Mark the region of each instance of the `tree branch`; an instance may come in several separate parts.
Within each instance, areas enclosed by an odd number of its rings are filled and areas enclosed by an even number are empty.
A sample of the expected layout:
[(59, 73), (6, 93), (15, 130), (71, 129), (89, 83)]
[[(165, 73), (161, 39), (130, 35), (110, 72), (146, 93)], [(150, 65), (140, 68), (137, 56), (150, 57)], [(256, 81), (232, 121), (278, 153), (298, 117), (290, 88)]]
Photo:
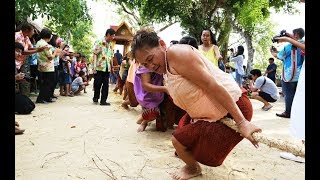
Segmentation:
[(178, 21), (175, 20), (175, 21), (170, 22), (155, 32), (157, 33), (161, 32), (172, 25), (178, 22)]
[(122, 3), (120, 4), (122, 8), (127, 14), (131, 15), (134, 19), (135, 20), (139, 23), (137, 24), (140, 24), (140, 18), (137, 17), (136, 14), (135, 14), (132, 12), (131, 12), (126, 8), (124, 3)]

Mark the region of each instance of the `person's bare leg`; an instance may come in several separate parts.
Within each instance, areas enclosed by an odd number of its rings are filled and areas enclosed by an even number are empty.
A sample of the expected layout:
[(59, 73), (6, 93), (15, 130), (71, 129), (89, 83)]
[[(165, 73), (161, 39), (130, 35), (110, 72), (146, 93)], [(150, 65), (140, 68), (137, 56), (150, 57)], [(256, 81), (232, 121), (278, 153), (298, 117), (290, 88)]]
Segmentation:
[(84, 86), (80, 86), (77, 91), (74, 92), (75, 95), (79, 95), (82, 90), (84, 90), (85, 86), (83, 85)]
[[(148, 122), (149, 121), (143, 120), (140, 125), (140, 126), (137, 131), (138, 132), (142, 132), (146, 129)], [(138, 123), (138, 122), (137, 121), (137, 123)]]
[(193, 158), (192, 154), (188, 151), (187, 151), (186, 147), (181, 144), (175, 137), (172, 137), (172, 143), (175, 148), (179, 158), (185, 162), (186, 164), (183, 168), (179, 169), (181, 170), (176, 172), (171, 173), (173, 179), (177, 180), (188, 179), (201, 175), (201, 168), (198, 162)]
[(124, 84), (124, 88), (122, 89), (124, 89), (124, 93), (123, 100), (126, 100), (127, 98), (127, 93), (128, 95), (127, 91), (126, 84)]
[(71, 85), (70, 84), (66, 84), (66, 95), (65, 93), (66, 96), (73, 97), (73, 95), (71, 93)]
[(60, 94), (61, 96), (65, 96), (65, 86), (60, 86)]
[(264, 105), (264, 106), (268, 106), (272, 105), (260, 96), (257, 94), (253, 93), (252, 96), (252, 98), (257, 100), (265, 104)]
[(136, 122), (137, 124), (141, 124), (142, 123), (144, 119), (143, 120), (142, 115)]
[(124, 108), (124, 109), (129, 110), (129, 106), (130, 102), (127, 100), (125, 101), (120, 105)]

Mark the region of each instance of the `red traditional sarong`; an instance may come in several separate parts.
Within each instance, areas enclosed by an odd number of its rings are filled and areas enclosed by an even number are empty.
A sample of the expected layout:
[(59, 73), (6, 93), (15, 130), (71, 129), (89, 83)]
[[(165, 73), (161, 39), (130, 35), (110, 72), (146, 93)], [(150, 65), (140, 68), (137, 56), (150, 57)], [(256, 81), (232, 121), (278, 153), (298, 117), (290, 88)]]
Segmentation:
[[(243, 138), (237, 132), (225, 125), (219, 121), (215, 122), (211, 122), (200, 120), (194, 123), (190, 124), (190, 118), (187, 113), (186, 115), (182, 117), (180, 121), (177, 129), (173, 132), (173, 136), (182, 144), (192, 153), (194, 158), (200, 163), (209, 166), (218, 166), (222, 164), (226, 157), (230, 152)], [(244, 91), (242, 95), (236, 103), (247, 120), (251, 121), (252, 116), (253, 112), (252, 105), (249, 99)], [(231, 116), (228, 114), (229, 118)]]
[(160, 111), (158, 107), (152, 108), (144, 108), (143, 106), (142, 111), (142, 118), (147, 121), (151, 121), (156, 119), (156, 118), (160, 116)]

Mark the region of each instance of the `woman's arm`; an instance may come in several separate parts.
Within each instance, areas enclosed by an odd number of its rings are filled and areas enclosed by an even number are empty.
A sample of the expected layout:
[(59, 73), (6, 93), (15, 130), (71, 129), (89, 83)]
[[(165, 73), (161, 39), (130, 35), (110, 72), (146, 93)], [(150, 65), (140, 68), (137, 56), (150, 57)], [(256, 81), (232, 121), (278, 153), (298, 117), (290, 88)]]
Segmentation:
[(152, 92), (163, 92), (167, 93), (167, 88), (164, 86), (155, 85), (151, 83), (151, 72), (147, 73), (145, 73), (141, 74), (141, 76), (142, 86), (145, 91)]
[(220, 53), (219, 48), (218, 46), (214, 45), (213, 48), (214, 46), (214, 50), (217, 61), (218, 60), (222, 58), (223, 58)]
[(295, 40), (295, 39), (289, 37), (283, 36), (284, 37), (279, 37), (275, 39), (279, 41), (277, 42), (288, 42), (299, 48), (304, 51), (305, 51), (305, 44)]
[(183, 46), (173, 46), (167, 50), (167, 57), (169, 65), (180, 75), (194, 83), (205, 92), (210, 99), (214, 99), (220, 103), (220, 105), (227, 109), (234, 119), (234, 120), (239, 126), (240, 132), (243, 136), (248, 138), (256, 147), (258, 143), (252, 138), (251, 134), (256, 131), (261, 131), (261, 130), (246, 120), (236, 103), (226, 89), (217, 82), (208, 71), (204, 70), (205, 68), (205, 64), (195, 51), (190, 48), (186, 48)]

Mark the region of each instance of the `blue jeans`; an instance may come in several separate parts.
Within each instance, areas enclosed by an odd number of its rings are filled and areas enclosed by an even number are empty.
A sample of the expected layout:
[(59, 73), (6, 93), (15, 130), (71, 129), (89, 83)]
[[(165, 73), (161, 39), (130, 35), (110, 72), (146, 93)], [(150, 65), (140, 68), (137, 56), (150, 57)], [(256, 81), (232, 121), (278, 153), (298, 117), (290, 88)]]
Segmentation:
[(110, 71), (110, 79), (112, 84), (116, 84), (117, 80), (117, 77), (119, 73), (119, 71), (116, 71), (112, 74)]
[(235, 79), (237, 83), (238, 83), (240, 87), (242, 87), (243, 77), (244, 76), (239, 74), (237, 69), (235, 70), (236, 74), (236, 79)]
[(284, 82), (282, 79), (282, 92), (284, 96), (285, 100), (285, 113), (288, 115), (292, 114), (291, 113), (291, 108), (294, 96), (296, 91), (297, 83), (298, 82)]

